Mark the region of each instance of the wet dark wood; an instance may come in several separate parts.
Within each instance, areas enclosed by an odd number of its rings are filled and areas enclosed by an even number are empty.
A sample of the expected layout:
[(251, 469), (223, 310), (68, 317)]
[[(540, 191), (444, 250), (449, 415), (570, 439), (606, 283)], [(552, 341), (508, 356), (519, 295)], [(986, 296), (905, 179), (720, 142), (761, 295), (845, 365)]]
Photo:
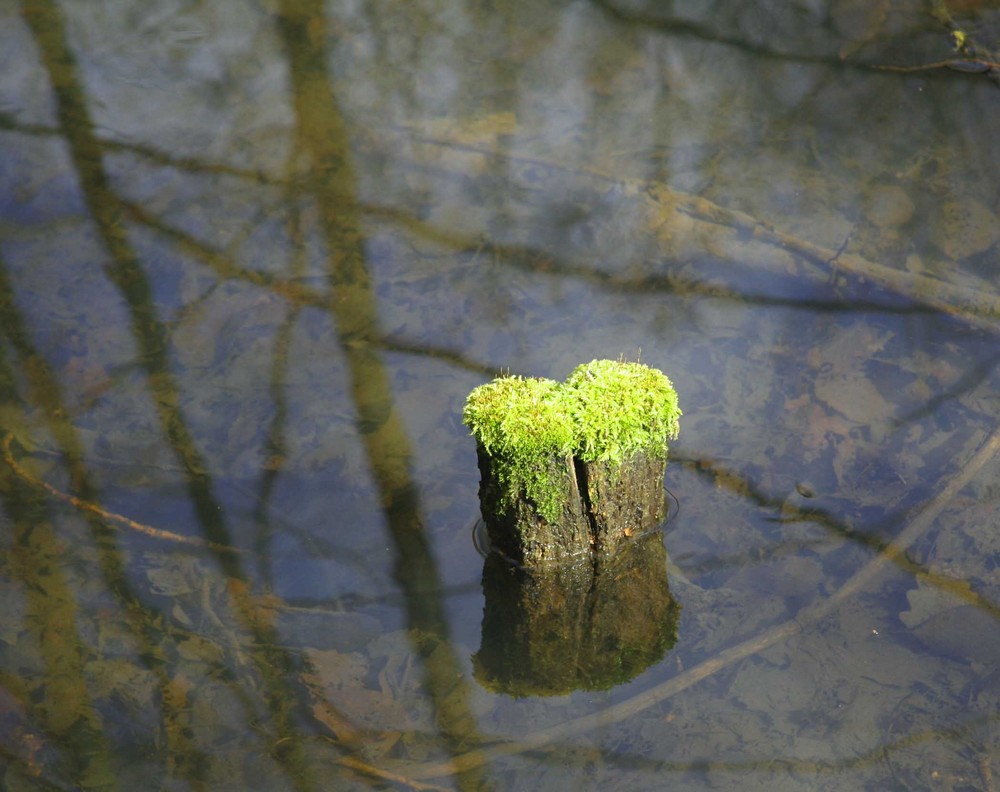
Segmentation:
[(591, 542), (597, 552), (613, 552), (630, 539), (655, 529), (667, 517), (664, 484), (666, 461), (639, 452), (619, 466), (601, 462), (577, 463), (578, 477), (591, 527)]
[(478, 456), (481, 479), (479, 493), (482, 513), (492, 547), (496, 550), (519, 563), (529, 566), (549, 562), (559, 562), (590, 553), (591, 543), (590, 523), (579, 490), (573, 457), (552, 457), (546, 460), (546, 474), (561, 490), (559, 519), (550, 523), (539, 513), (537, 504), (532, 501), (523, 490), (509, 495), (515, 506), (511, 509), (503, 505), (508, 499), (505, 487), (495, 474), (489, 455), (479, 448)]
[[(508, 493), (496, 475), (489, 455), (479, 448), (480, 490), (481, 510), (493, 548), (521, 564), (530, 565), (614, 552), (629, 540), (655, 529), (666, 517), (664, 482), (666, 461), (643, 453), (636, 454), (619, 466), (601, 462), (583, 462), (572, 457), (553, 457), (545, 460), (547, 476), (556, 483), (561, 496), (559, 517), (551, 523), (539, 513), (538, 506), (524, 492)], [(513, 500), (513, 508), (503, 506)]]

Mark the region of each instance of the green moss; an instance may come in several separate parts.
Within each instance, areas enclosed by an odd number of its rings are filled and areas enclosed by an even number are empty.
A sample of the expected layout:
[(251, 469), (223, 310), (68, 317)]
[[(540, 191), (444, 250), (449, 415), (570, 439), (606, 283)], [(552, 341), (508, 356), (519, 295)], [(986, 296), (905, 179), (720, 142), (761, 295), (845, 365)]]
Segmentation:
[(573, 455), (586, 462), (600, 461), (618, 465), (640, 450), (663, 459), (668, 455), (668, 441), (677, 437), (681, 412), (673, 385), (662, 372), (638, 363), (596, 359), (575, 369), (564, 385), (550, 380), (511, 376), (498, 378), (473, 390), (465, 404), (462, 419), (491, 459), (507, 500), (501, 503), (503, 509), (511, 508), (521, 488), (537, 506), (540, 514), (551, 522), (559, 516), (561, 492), (558, 482), (550, 481), (553, 458)]
[(588, 462), (600, 461), (618, 464), (640, 450), (661, 458), (667, 458), (668, 442), (678, 436), (680, 411), (676, 392), (669, 378), (660, 371), (638, 363), (607, 360), (595, 360), (574, 369), (565, 386), (575, 397), (564, 401), (572, 412), (577, 429), (577, 456)]
[(468, 397), (463, 412), (463, 421), (489, 456), (504, 490), (503, 509), (510, 509), (521, 488), (534, 501), (542, 515), (551, 522), (558, 516), (561, 495), (554, 483), (549, 480), (552, 458), (569, 456), (575, 445), (575, 428), (572, 416), (563, 403), (562, 387), (553, 380), (510, 376), (496, 379), (473, 390)]

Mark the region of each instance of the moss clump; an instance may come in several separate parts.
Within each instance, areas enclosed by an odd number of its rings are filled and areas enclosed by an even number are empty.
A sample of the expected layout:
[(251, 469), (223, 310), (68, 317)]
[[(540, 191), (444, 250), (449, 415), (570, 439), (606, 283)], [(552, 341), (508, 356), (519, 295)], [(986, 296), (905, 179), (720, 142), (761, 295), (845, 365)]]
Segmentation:
[(620, 464), (639, 450), (658, 458), (666, 459), (668, 451), (668, 441), (677, 438), (681, 413), (676, 392), (669, 378), (660, 371), (638, 363), (607, 360), (595, 360), (575, 368), (564, 386), (574, 397), (563, 400), (574, 415), (577, 441), (576, 455), (585, 462), (605, 462)]
[(561, 488), (549, 479), (552, 458), (573, 456), (584, 462), (603, 462), (615, 467), (640, 450), (657, 458), (666, 459), (669, 441), (678, 435), (680, 411), (676, 392), (668, 378), (660, 371), (638, 363), (596, 359), (576, 368), (565, 383), (514, 376), (502, 377), (472, 390), (463, 409), (463, 420), (494, 465), (502, 488), (501, 509), (511, 509), (522, 492), (535, 503), (539, 514), (551, 523), (560, 513)]
[(565, 407), (561, 385), (552, 380), (509, 376), (496, 379), (473, 390), (468, 397), (463, 412), (463, 421), (470, 429), (483, 450), (490, 456), (503, 489), (501, 505), (504, 509), (514, 508), (513, 500), (522, 491), (537, 505), (539, 513), (551, 522), (559, 512), (559, 491), (548, 481), (549, 459), (570, 455), (575, 446), (575, 427), (572, 415)]

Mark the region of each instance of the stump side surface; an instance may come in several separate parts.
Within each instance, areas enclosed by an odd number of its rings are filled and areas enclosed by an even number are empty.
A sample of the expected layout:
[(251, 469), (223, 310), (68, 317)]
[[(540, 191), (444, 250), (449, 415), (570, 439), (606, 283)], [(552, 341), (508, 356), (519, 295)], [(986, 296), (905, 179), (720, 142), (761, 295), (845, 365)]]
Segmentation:
[(666, 515), (666, 499), (664, 488), (666, 460), (639, 452), (620, 465), (602, 462), (580, 463), (582, 490), (591, 526), (592, 540), (596, 549), (603, 552), (612, 552), (632, 538), (649, 532), (662, 522)]
[(549, 457), (544, 460), (544, 475), (549, 484), (559, 492), (561, 507), (556, 519), (552, 521), (546, 520), (540, 512), (538, 506), (521, 487), (516, 493), (508, 492), (496, 462), (480, 448), (478, 457), (481, 479), (479, 491), (482, 514), (492, 546), (505, 555), (524, 565), (575, 558), (590, 552), (591, 544), (590, 524), (579, 489), (572, 457)]
[(642, 453), (634, 454), (623, 466), (605, 462), (582, 462), (572, 457), (550, 457), (545, 460), (545, 477), (560, 493), (561, 509), (556, 519), (550, 522), (539, 512), (538, 505), (522, 490), (510, 493), (494, 459), (480, 448), (479, 453), (481, 511), (493, 547), (512, 559), (527, 565), (543, 562), (577, 558), (597, 551), (611, 553), (633, 538), (655, 529), (665, 518), (666, 500), (663, 487), (666, 464), (664, 459)]

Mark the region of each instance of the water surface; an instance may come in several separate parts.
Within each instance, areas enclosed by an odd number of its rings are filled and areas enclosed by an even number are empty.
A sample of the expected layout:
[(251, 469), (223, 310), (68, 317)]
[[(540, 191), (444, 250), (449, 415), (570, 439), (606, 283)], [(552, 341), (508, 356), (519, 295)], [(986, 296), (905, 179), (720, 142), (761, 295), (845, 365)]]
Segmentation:
[[(987, 61), (998, 48), (996, 8), (963, 2), (930, 17), (923, 3), (335, 3), (20, 3), (2, 9), (0, 291), (3, 454), (0, 581), (0, 778), (5, 789), (731, 789), (751, 790), (994, 789), (1000, 768), (1000, 534), (996, 461), (1000, 109), (995, 75), (946, 67)], [(678, 506), (651, 556), (669, 580), (675, 633), (647, 667), (572, 691), (506, 690), (485, 678), (475, 660), (483, 642), (484, 562), (472, 538), (478, 514), (476, 453), (460, 415), (468, 391), (501, 372), (563, 379), (579, 362), (623, 356), (664, 370), (676, 384), (684, 414), (666, 477)], [(622, 599), (618, 620), (639, 618)]]

